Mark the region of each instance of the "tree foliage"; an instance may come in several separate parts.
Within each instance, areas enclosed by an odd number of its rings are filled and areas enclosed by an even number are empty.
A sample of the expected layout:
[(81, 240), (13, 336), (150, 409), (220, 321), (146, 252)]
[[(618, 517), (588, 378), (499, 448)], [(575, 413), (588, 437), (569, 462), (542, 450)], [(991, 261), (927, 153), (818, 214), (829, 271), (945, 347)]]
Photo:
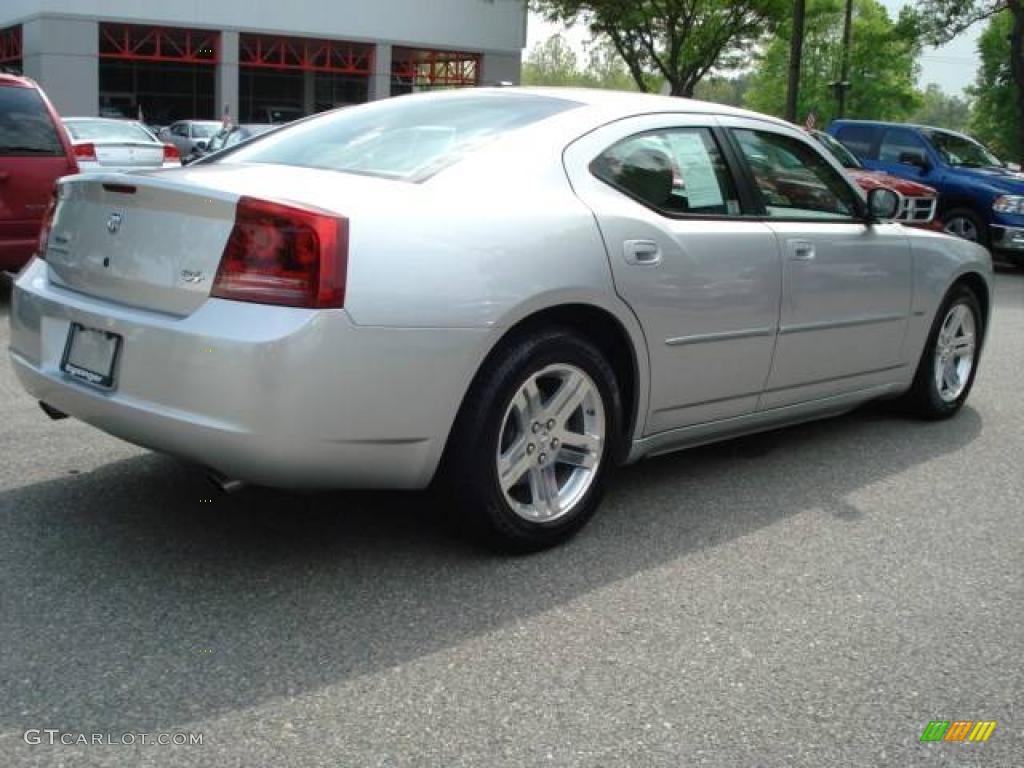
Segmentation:
[(523, 65), (522, 72), (523, 85), (546, 86), (561, 86), (603, 88), (621, 90), (637, 90), (634, 81), (615, 51), (606, 43), (590, 44), (585, 55), (585, 64), (581, 66), (578, 55), (561, 34), (556, 34), (534, 45)]
[(626, 66), (638, 90), (653, 91), (659, 81), (667, 83), (671, 95), (692, 96), (697, 84), (714, 69), (725, 69), (740, 63), (753, 45), (775, 29), (791, 8), (790, 0), (531, 0), (531, 8), (543, 14), (549, 20), (569, 24), (584, 23), (596, 39), (609, 42)]
[[(947, 42), (978, 22), (989, 20), (989, 25), (978, 47), (982, 57), (982, 69), (975, 87), (976, 107), (975, 130), (988, 132), (992, 139), (1006, 142), (1004, 151), (1014, 153), (1019, 158), (1024, 147), (1024, 0), (918, 0), (916, 7), (922, 29), (930, 43), (939, 44)], [(995, 122), (1000, 119), (1008, 120), (1006, 128), (1000, 128)]]
[(971, 117), (971, 103), (968, 99), (955, 95), (946, 94), (938, 84), (932, 83), (921, 93), (920, 105), (909, 117), (910, 121), (919, 124), (946, 128), (954, 131), (963, 132), (968, 130)]
[[(911, 15), (905, 13), (895, 23), (877, 0), (855, 0), (852, 32), (846, 116), (888, 120), (904, 120), (918, 107), (919, 97), (915, 87), (919, 46), (917, 28)], [(812, 111), (823, 126), (836, 117), (837, 101), (833, 85), (840, 77), (844, 0), (808, 0), (797, 115), (801, 120)], [(754, 73), (745, 103), (753, 109), (781, 116), (785, 111), (790, 29), (787, 21), (766, 48)]]
[(993, 16), (979, 40), (978, 46), (981, 62), (976, 82), (971, 92), (975, 100), (970, 125), (971, 132), (993, 149), (995, 153), (1005, 160), (1021, 161), (1024, 157), (1024, 146), (1017, 128), (1022, 117), (1018, 108), (1016, 89), (1010, 69), (1010, 43), (1009, 38), (1013, 23), (1012, 15), (1006, 12)]

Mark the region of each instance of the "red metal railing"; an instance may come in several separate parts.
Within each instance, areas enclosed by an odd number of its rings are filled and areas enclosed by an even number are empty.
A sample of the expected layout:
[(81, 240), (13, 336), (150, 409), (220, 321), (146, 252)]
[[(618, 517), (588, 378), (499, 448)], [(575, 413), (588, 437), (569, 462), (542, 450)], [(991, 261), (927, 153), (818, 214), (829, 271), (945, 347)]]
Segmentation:
[(170, 62), (213, 65), (219, 62), (220, 33), (215, 31), (105, 23), (100, 23), (99, 54), (100, 58), (133, 61)]
[(0, 64), (5, 64), (20, 61), (22, 57), (22, 32), (20, 24), (0, 31)]
[(478, 54), (454, 51), (409, 49), (395, 47), (392, 54), (392, 78), (402, 83), (425, 87), (453, 87), (477, 85), (479, 81), (481, 56)]
[(367, 76), (373, 72), (374, 49), (372, 45), (325, 40), (245, 34), (240, 36), (239, 62), (241, 66), (279, 70), (296, 70)]

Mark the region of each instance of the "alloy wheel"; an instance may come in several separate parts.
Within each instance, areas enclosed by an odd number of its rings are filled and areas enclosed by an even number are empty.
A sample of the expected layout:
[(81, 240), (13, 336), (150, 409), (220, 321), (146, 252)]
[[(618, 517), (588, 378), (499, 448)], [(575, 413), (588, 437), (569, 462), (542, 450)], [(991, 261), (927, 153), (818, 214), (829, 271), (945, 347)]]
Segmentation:
[(534, 523), (552, 522), (569, 514), (587, 493), (597, 476), (606, 437), (606, 414), (600, 391), (591, 377), (578, 367), (567, 364), (549, 365), (528, 377), (512, 398), (503, 417), (496, 458), (498, 480), (506, 501), (519, 517)]
[(962, 395), (968, 383), (974, 364), (977, 345), (975, 317), (970, 307), (964, 303), (956, 303), (949, 310), (942, 324), (936, 342), (933, 369), (934, 379), (939, 396), (946, 403), (954, 402)]

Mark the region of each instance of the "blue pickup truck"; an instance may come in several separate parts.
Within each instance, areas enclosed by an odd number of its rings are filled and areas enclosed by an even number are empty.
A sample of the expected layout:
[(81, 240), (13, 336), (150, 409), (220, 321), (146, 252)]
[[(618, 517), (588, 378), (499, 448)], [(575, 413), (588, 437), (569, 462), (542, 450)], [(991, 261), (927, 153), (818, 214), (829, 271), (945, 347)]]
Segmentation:
[(945, 224), (945, 231), (980, 243), (996, 251), (1020, 266), (1024, 266), (1024, 177), (1019, 166), (1005, 164), (979, 143), (964, 135), (939, 128), (868, 121), (838, 120), (829, 125), (828, 132), (853, 152), (868, 169), (881, 171), (933, 187), (939, 192), (939, 216)]

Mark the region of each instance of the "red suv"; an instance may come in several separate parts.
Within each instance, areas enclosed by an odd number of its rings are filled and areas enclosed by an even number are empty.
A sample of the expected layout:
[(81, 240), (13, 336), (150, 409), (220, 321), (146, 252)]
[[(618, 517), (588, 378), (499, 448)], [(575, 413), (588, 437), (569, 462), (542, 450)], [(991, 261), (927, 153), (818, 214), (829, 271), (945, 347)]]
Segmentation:
[(18, 270), (28, 261), (35, 249), (44, 215), (51, 199), (55, 182), (59, 177), (79, 172), (71, 145), (55, 110), (38, 86), (27, 78), (0, 73), (0, 270)]

